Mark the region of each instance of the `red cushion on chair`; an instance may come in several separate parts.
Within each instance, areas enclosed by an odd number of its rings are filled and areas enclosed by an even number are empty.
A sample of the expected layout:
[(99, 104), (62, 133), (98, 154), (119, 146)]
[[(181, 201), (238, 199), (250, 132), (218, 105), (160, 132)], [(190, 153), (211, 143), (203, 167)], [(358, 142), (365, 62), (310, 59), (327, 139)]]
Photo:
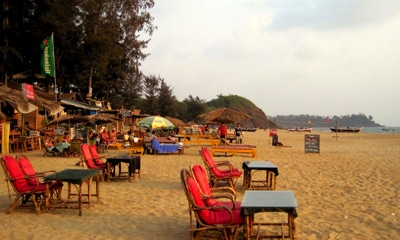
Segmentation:
[(90, 152), (95, 165), (97, 166), (104, 167), (107, 165), (103, 162), (101, 160), (98, 154), (97, 149), (95, 145), (91, 145), (90, 144), (89, 149)]
[(7, 155), (8, 156), (3, 156), (2, 158), (9, 173), (11, 178), (16, 179), (11, 181), (15, 188), (17, 192), (24, 193), (24, 192), (35, 191), (45, 191), (46, 187), (44, 184), (42, 184), (38, 186), (33, 186), (29, 185), (25, 178), (24, 174), (21, 169), (18, 163), (15, 159), (14, 157)]
[[(207, 174), (205, 170), (202, 166), (198, 165), (193, 165), (192, 168), (193, 174), (203, 194), (207, 196), (212, 195), (212, 191), (208, 181)], [(218, 201), (215, 199), (206, 199), (205, 202), (207, 206), (213, 206), (218, 205)]]
[(38, 178), (34, 169), (31, 163), (30, 164), (30, 160), (25, 157), (19, 157), (18, 159), (18, 163), (23, 172), (26, 176), (33, 176), (31, 177), (26, 179), (29, 185), (36, 186), (39, 184), (40, 184), (39, 178)]
[(81, 147), (81, 151), (87, 166), (90, 169), (100, 169), (104, 168), (102, 166), (98, 166), (95, 164), (88, 144), (82, 144)]
[[(231, 216), (228, 210), (225, 210), (221, 208), (222, 209), (214, 210), (201, 210), (199, 211), (199, 215), (203, 221), (207, 223), (208, 224), (226, 224), (230, 223), (231, 219)], [(195, 202), (198, 207), (205, 207), (205, 204), (202, 198), (200, 190), (197, 184), (193, 178), (188, 178), (187, 181), (188, 189), (192, 196)], [(243, 219), (241, 215), (240, 214), (240, 208), (234, 210), (232, 210), (233, 216), (232, 224), (238, 224), (243, 223)]]
[(211, 187), (210, 187), (206, 171), (205, 170), (202, 166), (198, 165), (193, 165), (192, 168), (193, 174), (200, 188), (204, 195), (211, 195), (212, 193)]

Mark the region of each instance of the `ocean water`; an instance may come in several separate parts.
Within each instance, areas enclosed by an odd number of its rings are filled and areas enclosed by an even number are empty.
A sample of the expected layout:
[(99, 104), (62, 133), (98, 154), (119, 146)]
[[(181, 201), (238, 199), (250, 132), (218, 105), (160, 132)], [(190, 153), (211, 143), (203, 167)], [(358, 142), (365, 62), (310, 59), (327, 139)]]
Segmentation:
[[(365, 127), (360, 131), (363, 132), (373, 133), (392, 134), (400, 134), (400, 127)], [(313, 127), (312, 130), (315, 131), (331, 132), (331, 130), (327, 127)]]

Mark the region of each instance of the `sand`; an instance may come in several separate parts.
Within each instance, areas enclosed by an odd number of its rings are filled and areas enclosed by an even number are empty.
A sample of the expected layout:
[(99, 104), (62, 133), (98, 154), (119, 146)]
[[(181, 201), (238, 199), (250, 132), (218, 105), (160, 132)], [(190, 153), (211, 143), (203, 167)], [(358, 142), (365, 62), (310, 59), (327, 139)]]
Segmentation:
[[(327, 239), (331, 240), (356, 239), (400, 239), (400, 233), (400, 134), (344, 133), (335, 138), (335, 134), (326, 132), (312, 132), (320, 135), (320, 154), (304, 154), (304, 133), (279, 131), (279, 141), (292, 147), (277, 148), (272, 146), (267, 131), (259, 130), (255, 132), (246, 132), (243, 141), (257, 146), (257, 158), (253, 159), (248, 154), (238, 155), (234, 157), (217, 157), (216, 160), (228, 160), (239, 169), (244, 160), (269, 160), (279, 167), (279, 175), (277, 181), (277, 190), (293, 190), (299, 204), (296, 222), (297, 239)], [(90, 208), (83, 206), (83, 215), (79, 218), (77, 209), (51, 209), (39, 216), (31, 209), (16, 208), (11, 214), (0, 213), (0, 239), (153, 239), (189, 239), (189, 216), (187, 210), (187, 201), (181, 186), (179, 175), (180, 169), (187, 168), (192, 164), (203, 164), (198, 152), (199, 147), (193, 146), (185, 150), (185, 155), (142, 155), (141, 166), (141, 178), (130, 182), (125, 179), (113, 180), (108, 183), (101, 183), (101, 201)], [(40, 150), (27, 153), (37, 171), (72, 169), (78, 158), (64, 158), (44, 157)], [(7, 186), (3, 181), (0, 185), (0, 211), (5, 212), (8, 207)], [(243, 197), (242, 178), (237, 182), (237, 192), (239, 201)], [(107, 152), (112, 155), (122, 152), (114, 150)], [(0, 172), (0, 178), (4, 180), (4, 173)], [(261, 217), (268, 218), (268, 214)]]

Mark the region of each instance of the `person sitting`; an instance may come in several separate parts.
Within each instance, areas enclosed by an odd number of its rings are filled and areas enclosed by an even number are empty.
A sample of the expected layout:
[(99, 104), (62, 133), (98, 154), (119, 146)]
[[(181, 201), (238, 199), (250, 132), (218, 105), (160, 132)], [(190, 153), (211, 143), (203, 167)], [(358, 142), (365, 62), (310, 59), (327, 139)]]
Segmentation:
[(109, 134), (110, 143), (115, 143), (117, 138), (116, 128), (113, 128), (111, 132)]
[(96, 140), (97, 136), (94, 134), (92, 130), (91, 129), (88, 133), (88, 138), (90, 146), (91, 145), (96, 145)]
[(50, 151), (55, 152), (59, 152), (57, 148), (55, 147), (53, 141), (49, 138), (51, 137), (46, 137), (45, 142), (45, 147)]
[(62, 143), (63, 151), (68, 158), (69, 155), (69, 148), (71, 144), (71, 140), (70, 136), (68, 132), (66, 132), (65, 131), (64, 136), (60, 141)]
[(100, 134), (100, 138), (101, 142), (107, 146), (106, 149), (108, 150), (110, 142), (111, 142), (111, 139), (109, 138), (108, 131), (104, 128), (106, 127), (103, 127), (101, 132)]
[(67, 131), (64, 135), (64, 136), (61, 140), (61, 142), (71, 143), (71, 140), (68, 132)]

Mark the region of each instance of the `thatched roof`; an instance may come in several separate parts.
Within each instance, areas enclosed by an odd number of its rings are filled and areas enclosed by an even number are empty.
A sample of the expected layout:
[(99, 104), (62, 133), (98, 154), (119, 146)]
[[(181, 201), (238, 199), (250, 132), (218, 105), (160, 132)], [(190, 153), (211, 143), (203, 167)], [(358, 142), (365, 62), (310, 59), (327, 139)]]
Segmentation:
[(168, 117), (169, 116), (165, 117), (167, 119), (177, 127), (180, 127), (186, 125), (182, 120), (176, 118)]
[(246, 119), (251, 119), (251, 116), (248, 115), (242, 112), (228, 108), (220, 108), (198, 115), (198, 117), (196, 117), (205, 123), (217, 122), (220, 123), (232, 123), (239, 122)]
[(37, 109), (45, 109), (49, 115), (54, 115), (64, 110), (60, 103), (55, 101), (47, 100), (35, 94), (35, 100), (29, 100), (25, 99), (21, 90), (17, 90), (2, 86), (0, 86), (0, 101), (10, 104), (13, 108), (17, 109), (20, 113), (28, 113), (33, 111)]

